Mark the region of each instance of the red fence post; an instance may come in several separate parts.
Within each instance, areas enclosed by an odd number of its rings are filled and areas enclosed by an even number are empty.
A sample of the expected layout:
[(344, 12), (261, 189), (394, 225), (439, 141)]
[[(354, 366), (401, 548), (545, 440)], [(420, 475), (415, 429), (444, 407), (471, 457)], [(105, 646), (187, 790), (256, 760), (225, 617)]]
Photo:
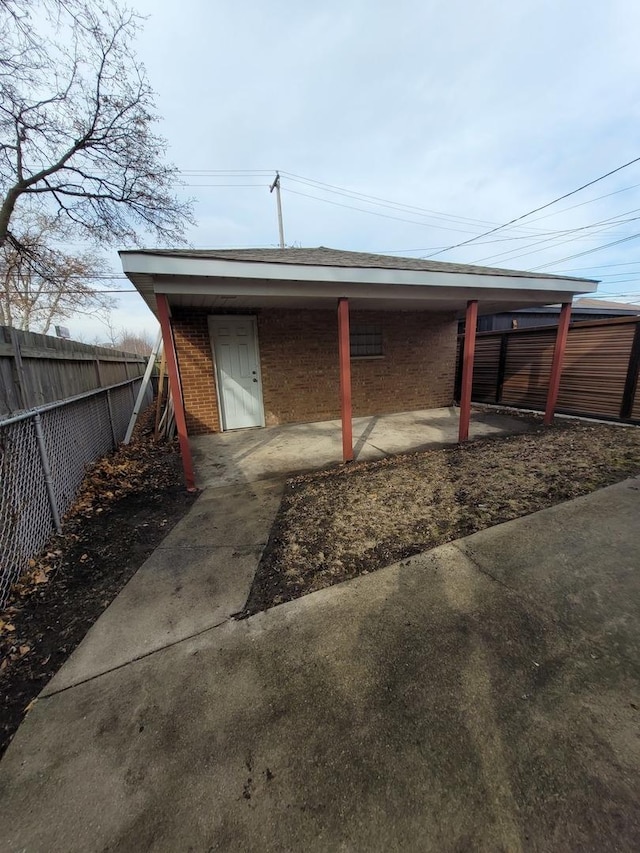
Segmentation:
[(563, 303), (559, 319), (554, 351), (544, 419), (544, 424), (549, 425), (552, 423), (558, 398), (564, 354), (567, 342), (569, 325), (571, 313), (571, 302)]
[(339, 298), (338, 303), (338, 331), (341, 411), (343, 456), (343, 463), (353, 461), (352, 412), (352, 403), (350, 357), (349, 306), (347, 298)]
[(469, 436), (473, 373), (477, 322), (478, 306), (478, 300), (470, 300), (467, 304), (465, 324), (462, 377), (460, 399), (459, 432), (459, 443), (467, 440)]
[(189, 491), (195, 490), (195, 483), (192, 459), (187, 432), (186, 421), (178, 365), (170, 319), (168, 301), (165, 294), (156, 294), (156, 300), (162, 335), (171, 392), (174, 405), (174, 410), (186, 486)]

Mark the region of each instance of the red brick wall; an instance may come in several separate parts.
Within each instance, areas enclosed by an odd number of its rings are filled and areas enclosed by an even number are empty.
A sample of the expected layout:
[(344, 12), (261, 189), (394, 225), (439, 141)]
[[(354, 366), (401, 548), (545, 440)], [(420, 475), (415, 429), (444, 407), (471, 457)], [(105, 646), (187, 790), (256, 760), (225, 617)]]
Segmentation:
[[(352, 324), (378, 324), (382, 327), (384, 357), (374, 359), (352, 359), (353, 415), (381, 414), (451, 405), (453, 395), (457, 323), (452, 315), (439, 315), (426, 312), (354, 312), (350, 313)], [(258, 332), (266, 425), (333, 419), (339, 417), (339, 386), (337, 340), (337, 315), (335, 311), (269, 310), (258, 311)], [(213, 364), (205, 310), (176, 311), (173, 322), (190, 434), (219, 431)]]
[(213, 360), (207, 321), (208, 311), (200, 309), (184, 309), (172, 308), (172, 324), (184, 399), (188, 434), (193, 435), (220, 431), (220, 422), (218, 414)]

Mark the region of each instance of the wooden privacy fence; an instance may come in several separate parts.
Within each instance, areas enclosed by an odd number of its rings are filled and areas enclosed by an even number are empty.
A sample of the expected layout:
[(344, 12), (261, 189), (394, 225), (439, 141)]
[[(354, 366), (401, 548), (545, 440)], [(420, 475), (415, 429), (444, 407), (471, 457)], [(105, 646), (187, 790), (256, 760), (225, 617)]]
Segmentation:
[(0, 326), (0, 418), (28, 409), (76, 396), (86, 392), (115, 385), (143, 375), (148, 360), (143, 356), (26, 331)]
[[(640, 392), (637, 387), (640, 364), (640, 317), (575, 323), (569, 329), (557, 407), (558, 412), (631, 422), (640, 424)], [(553, 326), (478, 334), (476, 341), (472, 394), (473, 401), (544, 411), (557, 328)], [(456, 372), (456, 399), (460, 398), (461, 369), (464, 340), (460, 335), (458, 342), (458, 368)]]

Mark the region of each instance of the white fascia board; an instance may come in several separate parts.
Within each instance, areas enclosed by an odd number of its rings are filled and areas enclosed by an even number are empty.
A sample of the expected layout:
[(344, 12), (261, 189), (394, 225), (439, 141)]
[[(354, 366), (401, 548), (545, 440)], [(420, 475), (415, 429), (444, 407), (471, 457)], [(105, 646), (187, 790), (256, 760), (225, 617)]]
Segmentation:
[(232, 292), (227, 284), (227, 291), (243, 295), (252, 294), (242, 286), (242, 280), (259, 280), (278, 283), (292, 282), (345, 284), (441, 287), (482, 289), (529, 290), (563, 292), (570, 294), (592, 292), (596, 289), (587, 281), (582, 289), (579, 280), (555, 278), (545, 279), (522, 274), (517, 276), (372, 268), (338, 267), (235, 261), (206, 258), (190, 258), (131, 253), (121, 256), (124, 272), (143, 274), (154, 276), (156, 292), (197, 292), (183, 281), (179, 285), (180, 290), (168, 291), (160, 289), (159, 277), (190, 277), (202, 279), (234, 279)]

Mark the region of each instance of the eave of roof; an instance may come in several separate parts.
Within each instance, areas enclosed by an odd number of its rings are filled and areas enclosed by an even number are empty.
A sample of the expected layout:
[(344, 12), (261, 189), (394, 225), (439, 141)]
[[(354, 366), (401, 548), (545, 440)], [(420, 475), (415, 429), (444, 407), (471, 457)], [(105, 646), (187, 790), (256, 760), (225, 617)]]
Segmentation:
[(124, 271), (154, 312), (156, 292), (167, 294), (171, 304), (204, 307), (214, 310), (227, 306), (241, 309), (271, 307), (327, 307), (337, 297), (351, 298), (355, 309), (461, 311), (469, 299), (479, 299), (487, 312), (570, 301), (575, 294), (595, 291), (595, 281), (553, 275), (354, 252), (345, 252), (321, 247), (317, 249), (194, 250), (127, 250), (120, 253)]
[(219, 249), (215, 250), (193, 249), (154, 249), (120, 250), (120, 256), (139, 255), (178, 258), (243, 262), (254, 264), (276, 264), (344, 268), (400, 270), (447, 273), (462, 273), (472, 275), (486, 275), (547, 280), (556, 280), (597, 283), (594, 279), (578, 278), (552, 274), (480, 266), (415, 258), (331, 249), (324, 247), (311, 248), (259, 249)]

